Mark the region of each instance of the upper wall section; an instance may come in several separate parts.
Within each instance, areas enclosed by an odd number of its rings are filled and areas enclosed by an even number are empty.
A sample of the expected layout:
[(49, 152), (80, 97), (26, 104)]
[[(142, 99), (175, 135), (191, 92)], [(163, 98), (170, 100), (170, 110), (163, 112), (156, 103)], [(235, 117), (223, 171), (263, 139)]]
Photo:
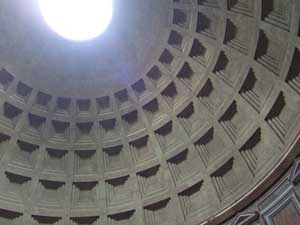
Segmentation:
[(107, 31), (102, 35), (94, 40), (86, 42), (75, 42), (66, 40), (60, 37), (51, 30), (44, 21), (38, 7), (37, 1), (33, 0), (24, 1), (20, 0), (3, 0), (1, 4), (1, 33), (6, 35), (1, 36), (0, 41), (1, 52), (0, 57), (0, 64), (6, 68), (17, 77), (29, 85), (51, 95), (91, 97), (97, 97), (108, 93), (112, 90), (120, 89), (138, 80), (152, 64), (163, 47), (171, 22), (171, 13), (172, 4), (171, 0), (161, 1), (157, 0), (144, 2), (133, 0), (126, 1), (114, 0), (114, 9), (113, 18)]

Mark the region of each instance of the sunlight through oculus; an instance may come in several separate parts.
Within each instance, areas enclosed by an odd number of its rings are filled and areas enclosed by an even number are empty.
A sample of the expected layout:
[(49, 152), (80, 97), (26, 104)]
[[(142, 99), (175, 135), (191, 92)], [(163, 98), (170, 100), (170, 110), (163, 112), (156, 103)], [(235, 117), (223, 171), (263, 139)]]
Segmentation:
[(46, 23), (51, 27), (51, 29), (63, 37), (69, 39), (77, 41), (82, 41), (89, 40), (95, 38), (105, 31), (111, 21), (113, 9), (112, 0), (38, 0), (40, 9)]

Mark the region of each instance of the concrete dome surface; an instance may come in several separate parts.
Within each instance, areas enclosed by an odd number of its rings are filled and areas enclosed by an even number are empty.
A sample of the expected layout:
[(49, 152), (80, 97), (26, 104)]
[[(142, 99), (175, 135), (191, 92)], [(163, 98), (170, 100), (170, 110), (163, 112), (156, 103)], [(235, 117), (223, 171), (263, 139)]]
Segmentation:
[(300, 222), (299, 185), (300, 177), (299, 173), (300, 91), (300, 0), (128, 0), (113, 0), (114, 12), (111, 23), (105, 33), (89, 41), (81, 42), (68, 41), (51, 30), (43, 19), (36, 0), (1, 0), (0, 5), (0, 187), (0, 225), (50, 224), (59, 225), (204, 225), (294, 225)]

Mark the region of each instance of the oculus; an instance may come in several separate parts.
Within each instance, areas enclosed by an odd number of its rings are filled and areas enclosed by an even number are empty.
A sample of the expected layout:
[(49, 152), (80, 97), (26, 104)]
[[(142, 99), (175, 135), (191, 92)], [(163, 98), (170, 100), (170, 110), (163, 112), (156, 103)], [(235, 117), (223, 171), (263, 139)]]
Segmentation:
[(103, 33), (109, 25), (112, 18), (113, 10), (113, 5), (112, 0), (38, 0), (40, 10), (46, 23), (49, 25), (52, 30), (61, 36), (67, 39), (77, 41), (84, 41), (93, 39), (97, 37)]

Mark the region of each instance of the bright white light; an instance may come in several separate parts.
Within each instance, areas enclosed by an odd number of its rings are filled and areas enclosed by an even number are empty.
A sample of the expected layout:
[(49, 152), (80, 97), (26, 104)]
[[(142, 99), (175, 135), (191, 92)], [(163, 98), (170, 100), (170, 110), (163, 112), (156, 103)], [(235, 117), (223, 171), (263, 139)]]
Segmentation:
[(111, 21), (113, 8), (112, 4), (112, 0), (38, 0), (41, 12), (47, 24), (57, 33), (65, 38), (77, 41), (82, 41), (92, 39), (98, 36), (105, 31)]

